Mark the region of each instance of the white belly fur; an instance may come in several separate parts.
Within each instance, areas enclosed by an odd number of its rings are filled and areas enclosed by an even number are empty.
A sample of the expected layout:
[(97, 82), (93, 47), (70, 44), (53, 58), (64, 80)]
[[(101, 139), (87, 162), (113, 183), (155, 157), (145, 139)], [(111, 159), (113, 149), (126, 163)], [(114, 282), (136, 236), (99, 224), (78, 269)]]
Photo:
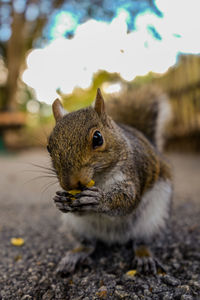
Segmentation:
[(147, 239), (159, 232), (165, 227), (165, 221), (168, 216), (172, 190), (171, 182), (162, 180), (154, 184), (153, 188), (149, 189), (143, 196), (138, 208), (131, 214), (121, 217), (112, 217), (101, 214), (94, 214), (79, 216), (72, 213), (64, 214), (63, 216), (64, 226), (68, 228), (77, 235), (83, 237), (91, 239), (94, 238), (105, 242), (109, 244), (114, 243), (124, 243), (131, 239), (139, 239), (137, 238)]

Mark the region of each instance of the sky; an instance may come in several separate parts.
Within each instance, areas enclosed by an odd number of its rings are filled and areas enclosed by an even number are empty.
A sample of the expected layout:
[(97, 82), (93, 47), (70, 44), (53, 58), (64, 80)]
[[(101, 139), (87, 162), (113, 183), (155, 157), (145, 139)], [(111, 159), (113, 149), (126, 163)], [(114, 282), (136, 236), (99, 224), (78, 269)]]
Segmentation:
[[(35, 49), (27, 57), (27, 68), (23, 75), (24, 82), (35, 89), (38, 100), (51, 104), (57, 96), (56, 90), (58, 89), (67, 94), (71, 93), (76, 86), (83, 88), (87, 88), (91, 85), (93, 74), (100, 70), (119, 73), (122, 78), (128, 81), (132, 80), (138, 75), (145, 75), (151, 71), (162, 74), (175, 64), (180, 53), (187, 53), (200, 54), (200, 20), (199, 16), (200, 8), (200, 0), (155, 0), (155, 4), (162, 13), (162, 18), (148, 10), (136, 16), (135, 23), (135, 30), (128, 32), (128, 23), (130, 20), (130, 15), (128, 11), (123, 8), (117, 11), (116, 15), (110, 23), (91, 19), (82, 24), (77, 24), (76, 19), (70, 12), (62, 12), (57, 16), (51, 31), (52, 39), (47, 46), (42, 49)], [(65, 30), (71, 31), (75, 30), (74, 38), (69, 39), (64, 36)]]

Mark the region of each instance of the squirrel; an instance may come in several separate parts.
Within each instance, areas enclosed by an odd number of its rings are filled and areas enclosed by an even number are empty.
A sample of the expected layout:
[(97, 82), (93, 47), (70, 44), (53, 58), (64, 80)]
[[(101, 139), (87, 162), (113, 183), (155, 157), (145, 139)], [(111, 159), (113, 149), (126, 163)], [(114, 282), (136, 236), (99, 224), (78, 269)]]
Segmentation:
[[(55, 127), (49, 137), (47, 148), (50, 154), (53, 167), (57, 175), (62, 191), (58, 191), (54, 199), (57, 208), (64, 213), (65, 225), (72, 235), (75, 248), (68, 251), (59, 264), (57, 271), (62, 274), (73, 272), (78, 264), (84, 261), (95, 249), (98, 240), (110, 245), (114, 243), (123, 244), (131, 241), (133, 246), (133, 263), (138, 272), (151, 273), (156, 274), (159, 269), (166, 270), (159, 260), (153, 256), (149, 246), (154, 238), (165, 231), (170, 215), (172, 192), (172, 181), (171, 168), (161, 153), (163, 144), (162, 137), (167, 117), (165, 115), (169, 115), (167, 98), (156, 88), (143, 88), (130, 93), (125, 97), (118, 99), (114, 98), (105, 103), (100, 90), (98, 88), (94, 105), (89, 107), (68, 113), (64, 109), (59, 99), (55, 100), (52, 106), (53, 113), (56, 123)], [(68, 191), (74, 189), (80, 189), (79, 193), (72, 198)], [(96, 184), (92, 187), (85, 187), (92, 179)]]

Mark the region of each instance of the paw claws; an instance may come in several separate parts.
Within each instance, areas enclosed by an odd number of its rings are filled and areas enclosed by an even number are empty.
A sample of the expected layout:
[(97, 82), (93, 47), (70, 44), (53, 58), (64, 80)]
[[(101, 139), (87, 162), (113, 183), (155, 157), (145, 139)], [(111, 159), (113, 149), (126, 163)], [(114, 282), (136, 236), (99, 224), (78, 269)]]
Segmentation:
[(161, 269), (161, 271), (166, 273), (166, 271), (165, 267), (159, 262), (160, 261), (151, 257), (145, 257), (139, 258), (141, 257), (135, 257), (134, 264), (138, 272), (138, 273), (151, 274), (155, 276), (158, 274), (160, 269)]

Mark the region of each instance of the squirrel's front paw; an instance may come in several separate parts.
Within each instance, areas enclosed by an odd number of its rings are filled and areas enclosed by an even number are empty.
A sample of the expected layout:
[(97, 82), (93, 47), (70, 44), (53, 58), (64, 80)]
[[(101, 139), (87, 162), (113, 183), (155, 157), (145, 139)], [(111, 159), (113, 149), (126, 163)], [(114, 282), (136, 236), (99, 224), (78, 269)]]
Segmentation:
[(72, 210), (72, 209), (70, 205), (72, 201), (72, 199), (70, 195), (66, 192), (64, 192), (58, 191), (57, 193), (56, 191), (56, 195), (53, 199), (55, 203), (57, 208), (61, 211), (65, 213), (73, 211)]
[(98, 208), (103, 198), (103, 192), (99, 190), (99, 189), (95, 187), (90, 187), (92, 188), (86, 188), (80, 193), (75, 196), (75, 200), (71, 202), (71, 208), (75, 211), (98, 211)]
[(102, 198), (103, 200), (103, 193), (99, 189), (95, 187), (90, 187), (92, 188), (86, 188), (78, 194), (72, 197), (69, 193), (65, 192), (59, 192), (61, 191), (56, 192), (56, 196), (54, 198), (57, 208), (63, 212), (73, 212), (80, 211), (78, 212), (91, 211), (98, 211), (99, 203), (100, 205)]

